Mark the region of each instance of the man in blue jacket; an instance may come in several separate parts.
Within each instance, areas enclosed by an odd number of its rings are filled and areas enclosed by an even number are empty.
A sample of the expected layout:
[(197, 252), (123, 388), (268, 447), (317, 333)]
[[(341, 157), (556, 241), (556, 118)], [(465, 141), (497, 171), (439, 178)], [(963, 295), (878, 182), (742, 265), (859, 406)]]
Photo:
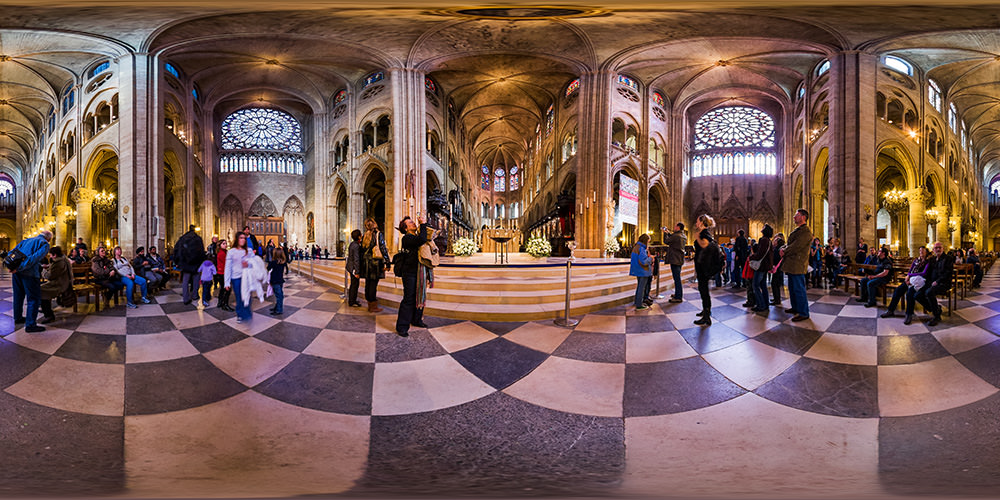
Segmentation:
[[(19, 267), (12, 273), (15, 324), (25, 323), (25, 332), (32, 333), (45, 331), (44, 327), (37, 325), (36, 320), (41, 298), (40, 283), (40, 264), (42, 260), (49, 252), (49, 242), (52, 238), (52, 232), (44, 230), (34, 237), (21, 241), (15, 248), (26, 256)], [(23, 316), (24, 299), (27, 298), (27, 315)]]

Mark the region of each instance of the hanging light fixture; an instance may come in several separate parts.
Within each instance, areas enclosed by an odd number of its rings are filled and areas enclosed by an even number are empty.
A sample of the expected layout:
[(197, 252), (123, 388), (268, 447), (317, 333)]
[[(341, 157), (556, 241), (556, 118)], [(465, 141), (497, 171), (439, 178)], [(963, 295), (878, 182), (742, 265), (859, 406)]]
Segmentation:
[(904, 191), (894, 189), (885, 193), (883, 207), (893, 215), (896, 215), (908, 207), (909, 201)]
[(117, 203), (114, 194), (102, 191), (96, 195), (93, 201), (93, 208), (99, 212), (105, 214), (117, 210)]
[(928, 224), (936, 225), (938, 221), (939, 213), (936, 209), (928, 209), (925, 213), (925, 219)]

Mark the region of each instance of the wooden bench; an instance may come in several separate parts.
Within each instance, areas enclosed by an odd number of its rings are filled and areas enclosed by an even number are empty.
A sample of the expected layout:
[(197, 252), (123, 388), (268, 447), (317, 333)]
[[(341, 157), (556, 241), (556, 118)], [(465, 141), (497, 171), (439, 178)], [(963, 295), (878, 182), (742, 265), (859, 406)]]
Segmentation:
[[(77, 297), (85, 297), (89, 305), (90, 302), (90, 296), (93, 295), (96, 303), (95, 307), (96, 311), (100, 310), (101, 299), (100, 295), (103, 290), (101, 286), (93, 282), (93, 277), (90, 264), (73, 264), (72, 268), (73, 278), (73, 291)], [(78, 313), (78, 305), (74, 303), (73, 311)]]

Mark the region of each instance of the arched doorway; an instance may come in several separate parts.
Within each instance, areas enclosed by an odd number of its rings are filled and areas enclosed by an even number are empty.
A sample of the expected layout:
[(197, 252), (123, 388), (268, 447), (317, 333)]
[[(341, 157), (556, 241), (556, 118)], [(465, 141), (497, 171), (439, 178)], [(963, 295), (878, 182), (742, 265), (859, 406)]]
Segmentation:
[(876, 215), (876, 241), (879, 246), (888, 245), (895, 255), (908, 255), (908, 234), (915, 228), (909, 228), (909, 216), (908, 203), (902, 206), (890, 204), (885, 195), (893, 191), (905, 193), (910, 187), (907, 178), (908, 157), (898, 147), (887, 147), (880, 151), (876, 160), (876, 202), (879, 209)]
[(350, 239), (348, 223), (348, 199), (344, 186), (340, 185), (336, 190), (335, 201), (336, 205), (336, 221), (335, 225), (336, 231), (336, 257), (344, 257), (347, 243)]
[(118, 237), (118, 212), (119, 208), (118, 199), (118, 167), (119, 159), (117, 155), (110, 151), (105, 150), (97, 154), (91, 164), (90, 172), (92, 172), (89, 184), (96, 194), (92, 204), (91, 229), (90, 227), (91, 241), (87, 243), (93, 248), (103, 245), (110, 249), (119, 244)]
[(662, 244), (663, 240), (663, 232), (661, 228), (663, 226), (662, 215), (662, 207), (661, 198), (658, 187), (655, 186), (649, 190), (647, 206), (648, 208), (648, 229), (651, 241), (655, 244)]
[(183, 211), (184, 205), (184, 179), (183, 170), (175, 154), (169, 150), (164, 153), (164, 212), (165, 227), (162, 232), (166, 242), (172, 244), (185, 232)]
[(385, 217), (386, 213), (385, 208), (385, 198), (386, 178), (384, 172), (378, 167), (372, 168), (365, 181), (363, 190), (365, 202), (365, 218), (373, 217), (384, 231), (387, 227)]

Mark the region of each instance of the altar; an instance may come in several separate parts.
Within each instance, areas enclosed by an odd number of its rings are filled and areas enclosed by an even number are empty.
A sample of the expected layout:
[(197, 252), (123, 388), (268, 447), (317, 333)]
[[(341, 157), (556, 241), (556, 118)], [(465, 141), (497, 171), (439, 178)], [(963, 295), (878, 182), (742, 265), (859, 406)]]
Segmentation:
[(498, 228), (494, 229), (485, 229), (481, 231), (480, 240), (480, 244), (483, 253), (493, 254), (499, 250), (498, 244), (493, 238), (500, 239), (509, 238), (506, 243), (506, 253), (517, 253), (521, 245), (522, 235), (519, 230)]

